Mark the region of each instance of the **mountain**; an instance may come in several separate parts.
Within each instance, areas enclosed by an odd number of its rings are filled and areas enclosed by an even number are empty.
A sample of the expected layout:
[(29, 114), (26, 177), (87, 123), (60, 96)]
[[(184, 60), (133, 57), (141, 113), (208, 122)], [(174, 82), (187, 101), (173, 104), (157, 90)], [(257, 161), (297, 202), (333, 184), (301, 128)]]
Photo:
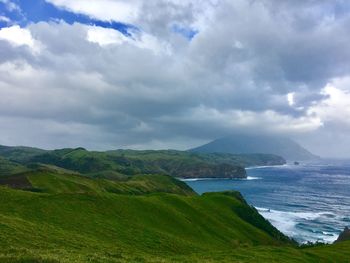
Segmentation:
[(190, 150), (191, 152), (210, 153), (220, 153), (243, 154), (263, 153), (264, 154), (273, 154), (281, 156), (287, 160), (292, 161), (301, 161), (317, 159), (319, 158), (307, 150), (294, 141), (290, 139), (282, 137), (274, 136), (261, 136), (239, 135), (232, 136), (221, 138), (208, 143), (204, 145)]

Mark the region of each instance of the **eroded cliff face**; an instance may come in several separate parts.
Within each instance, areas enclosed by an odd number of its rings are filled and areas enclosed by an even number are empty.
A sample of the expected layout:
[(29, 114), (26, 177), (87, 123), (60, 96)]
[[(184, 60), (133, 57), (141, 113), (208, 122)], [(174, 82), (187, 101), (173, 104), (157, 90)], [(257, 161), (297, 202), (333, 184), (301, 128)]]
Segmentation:
[(182, 178), (246, 178), (247, 176), (245, 169), (243, 167), (226, 164), (214, 164), (210, 165), (202, 164), (186, 167), (182, 169), (177, 169), (175, 176)]
[(350, 241), (350, 229), (347, 227), (345, 227), (345, 228), (341, 234), (340, 234), (338, 238), (335, 242), (335, 243), (345, 241)]

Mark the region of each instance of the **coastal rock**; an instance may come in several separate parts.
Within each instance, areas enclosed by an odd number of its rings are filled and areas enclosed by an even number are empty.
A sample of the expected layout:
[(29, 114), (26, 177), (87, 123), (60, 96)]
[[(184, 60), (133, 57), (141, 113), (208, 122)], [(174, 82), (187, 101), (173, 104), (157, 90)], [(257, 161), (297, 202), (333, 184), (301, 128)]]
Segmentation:
[(241, 178), (247, 178), (246, 170), (242, 167), (228, 164), (211, 164), (211, 165), (200, 163), (202, 164), (184, 167), (184, 169), (176, 169), (173, 174), (177, 177), (184, 178)]
[(345, 227), (345, 228), (341, 234), (340, 234), (338, 238), (335, 242), (336, 243), (346, 241), (350, 241), (350, 229), (347, 227)]

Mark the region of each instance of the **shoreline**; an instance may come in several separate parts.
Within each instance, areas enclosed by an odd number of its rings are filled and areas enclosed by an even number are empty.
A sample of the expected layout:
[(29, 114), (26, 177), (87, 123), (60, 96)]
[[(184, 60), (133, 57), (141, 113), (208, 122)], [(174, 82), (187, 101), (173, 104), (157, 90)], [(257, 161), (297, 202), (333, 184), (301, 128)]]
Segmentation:
[(213, 180), (211, 181), (218, 180), (230, 180), (234, 181), (239, 180), (239, 181), (252, 180), (259, 180), (263, 179), (260, 177), (248, 176), (245, 178), (229, 178), (225, 177), (221, 178), (217, 177), (219, 178), (182, 178), (176, 177), (176, 179), (177, 179), (184, 182), (199, 181), (208, 181)]

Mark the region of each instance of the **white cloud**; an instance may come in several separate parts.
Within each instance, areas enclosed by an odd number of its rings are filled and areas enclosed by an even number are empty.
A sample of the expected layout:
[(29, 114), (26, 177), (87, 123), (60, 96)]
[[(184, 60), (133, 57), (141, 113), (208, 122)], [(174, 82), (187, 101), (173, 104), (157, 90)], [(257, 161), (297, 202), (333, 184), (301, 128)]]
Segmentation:
[(87, 40), (91, 42), (96, 43), (102, 46), (111, 45), (115, 45), (130, 44), (135, 46), (139, 48), (152, 50), (155, 54), (163, 53), (170, 54), (171, 50), (170, 46), (166, 42), (162, 42), (153, 36), (143, 32), (135, 31), (130, 30), (129, 34), (132, 36), (126, 36), (122, 33), (114, 29), (110, 28), (106, 28), (95, 26), (86, 26), (87, 30)]
[(0, 14), (0, 21), (8, 23), (12, 21), (7, 17), (5, 16), (1, 16)]
[(4, 3), (6, 7), (9, 11), (19, 11), (21, 10), (19, 6), (15, 3), (13, 1), (7, 0), (0, 0), (0, 2)]
[(101, 46), (113, 44), (122, 44), (125, 42), (130, 42), (129, 38), (125, 36), (120, 32), (116, 30), (108, 28), (104, 28), (95, 26), (89, 26), (88, 29), (87, 35), (87, 39), (91, 42), (97, 43), (101, 45)]
[(161, 0), (155, 1), (133, 0), (126, 1), (118, 0), (77, 0), (73, 1), (67, 0), (45, 0), (60, 8), (63, 8), (72, 12), (89, 16), (91, 18), (104, 21), (115, 21), (133, 25), (148, 33), (152, 33), (152, 35), (161, 36), (171, 35), (174, 24), (182, 25), (180, 27), (196, 30), (201, 30), (207, 27), (208, 21), (213, 18), (215, 8), (221, 0)]
[(289, 105), (292, 106), (295, 104), (294, 97), (295, 93), (293, 92), (291, 92), (287, 94), (287, 100)]
[(5, 40), (7, 41), (14, 46), (18, 47), (19, 46), (26, 46), (30, 47), (33, 52), (39, 52), (41, 48), (42, 47), (40, 43), (33, 38), (31, 33), (28, 29), (24, 28), (22, 28), (17, 25), (13, 25), (15, 26), (1, 28), (0, 31), (0, 40)]
[(336, 126), (344, 125), (350, 128), (350, 77), (345, 77), (343, 78), (335, 79), (324, 87), (324, 89), (320, 92), (327, 98), (322, 101), (317, 103), (309, 109), (309, 112), (318, 116), (325, 122), (331, 123)]
[(0, 39), (9, 41), (12, 44), (18, 46), (23, 45), (27, 45), (31, 47), (34, 47), (34, 40), (29, 30), (21, 28), (17, 25), (13, 25), (15, 26), (7, 27), (0, 29)]
[(93, 18), (105, 21), (121, 21), (127, 23), (133, 23), (139, 15), (140, 1), (131, 0), (127, 1), (109, 0), (94, 0), (90, 1), (82, 0), (73, 0), (75, 1), (67, 0), (47, 0), (45, 1), (50, 2), (57, 6), (67, 9), (74, 12), (79, 13), (85, 14)]

